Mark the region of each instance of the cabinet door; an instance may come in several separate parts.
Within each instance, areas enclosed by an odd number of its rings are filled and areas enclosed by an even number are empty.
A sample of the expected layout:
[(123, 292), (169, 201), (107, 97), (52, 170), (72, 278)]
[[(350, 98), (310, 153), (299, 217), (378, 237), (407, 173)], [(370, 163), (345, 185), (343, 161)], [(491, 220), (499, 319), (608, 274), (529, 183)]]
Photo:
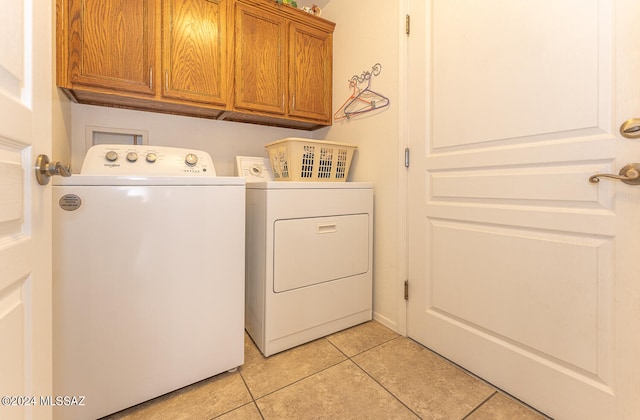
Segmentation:
[(154, 23), (155, 19), (155, 0), (70, 0), (68, 4), (69, 22), (69, 79), (71, 83), (91, 86), (113, 90), (149, 94), (153, 94), (152, 76), (155, 53)]
[(227, 52), (227, 16), (228, 0), (163, 0), (163, 31), (162, 58), (163, 96), (172, 98), (188, 100), (223, 106), (227, 104), (230, 87)]
[(287, 72), (286, 57), (286, 37), (287, 19), (241, 3), (236, 3), (235, 52), (235, 97), (234, 104), (236, 108), (252, 110), (284, 115), (286, 111), (285, 104)]
[(327, 122), (331, 122), (332, 78), (332, 34), (294, 22), (292, 22), (290, 28), (289, 63), (290, 67), (289, 86), (290, 94), (289, 115), (295, 117), (308, 118)]

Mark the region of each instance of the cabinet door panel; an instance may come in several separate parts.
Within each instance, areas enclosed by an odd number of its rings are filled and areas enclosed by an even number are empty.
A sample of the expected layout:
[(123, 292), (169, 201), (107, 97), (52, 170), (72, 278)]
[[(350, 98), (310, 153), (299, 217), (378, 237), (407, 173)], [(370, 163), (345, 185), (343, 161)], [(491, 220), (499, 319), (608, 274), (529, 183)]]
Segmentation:
[(316, 119), (331, 122), (332, 76), (332, 34), (292, 22), (290, 29), (290, 68), (289, 87), (291, 95), (289, 110), (290, 116)]
[(228, 96), (229, 86), (227, 51), (227, 0), (163, 0), (163, 70), (162, 75), (164, 79), (163, 96), (168, 97), (203, 102), (210, 104), (226, 105)]
[(284, 115), (286, 111), (285, 104), (287, 72), (286, 59), (283, 49), (286, 48), (286, 20), (276, 15), (237, 2), (236, 7), (235, 49), (235, 107)]
[(154, 40), (155, 0), (110, 0), (104, 1), (82, 0), (71, 0), (69, 4), (70, 26), (69, 30), (70, 40), (69, 64), (70, 80), (73, 84), (81, 84), (116, 90), (149, 94), (153, 94), (152, 77), (153, 60), (155, 55)]

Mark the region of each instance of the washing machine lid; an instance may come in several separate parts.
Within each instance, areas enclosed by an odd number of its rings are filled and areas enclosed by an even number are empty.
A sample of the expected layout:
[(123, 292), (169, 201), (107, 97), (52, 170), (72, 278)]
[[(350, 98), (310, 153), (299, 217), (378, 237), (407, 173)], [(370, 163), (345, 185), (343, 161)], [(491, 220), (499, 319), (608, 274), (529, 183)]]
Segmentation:
[(278, 190), (301, 189), (372, 189), (374, 185), (370, 182), (302, 182), (280, 181), (267, 181), (263, 182), (257, 182), (247, 183), (246, 188), (249, 189)]
[(53, 177), (53, 186), (206, 186), (240, 186), (244, 187), (245, 183), (244, 178), (238, 177), (210, 177), (201, 176), (197, 177), (177, 176), (170, 177), (166, 176), (108, 176), (92, 175), (74, 174), (70, 177)]

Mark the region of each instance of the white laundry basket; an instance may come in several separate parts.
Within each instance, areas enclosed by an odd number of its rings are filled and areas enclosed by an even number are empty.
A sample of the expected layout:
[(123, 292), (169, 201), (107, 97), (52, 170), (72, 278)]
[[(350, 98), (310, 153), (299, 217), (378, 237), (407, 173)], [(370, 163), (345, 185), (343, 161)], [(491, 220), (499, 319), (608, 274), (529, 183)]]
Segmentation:
[(346, 181), (354, 152), (357, 146), (343, 143), (295, 138), (286, 138), (266, 145), (275, 181), (302, 181), (325, 182), (342, 182)]

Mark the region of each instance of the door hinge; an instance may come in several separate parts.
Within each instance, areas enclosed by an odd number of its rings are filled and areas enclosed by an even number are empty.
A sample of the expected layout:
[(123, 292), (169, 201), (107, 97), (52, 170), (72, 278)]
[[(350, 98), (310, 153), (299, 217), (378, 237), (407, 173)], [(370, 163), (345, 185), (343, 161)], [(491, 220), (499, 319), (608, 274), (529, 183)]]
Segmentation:
[(405, 20), (405, 31), (408, 36), (410, 33), (410, 15), (407, 14)]
[(407, 169), (410, 165), (410, 150), (407, 146), (407, 148), (405, 148), (405, 151), (404, 164)]
[(405, 280), (404, 283), (404, 299), (407, 300), (408, 300), (409, 296), (408, 289), (409, 289), (408, 280)]

